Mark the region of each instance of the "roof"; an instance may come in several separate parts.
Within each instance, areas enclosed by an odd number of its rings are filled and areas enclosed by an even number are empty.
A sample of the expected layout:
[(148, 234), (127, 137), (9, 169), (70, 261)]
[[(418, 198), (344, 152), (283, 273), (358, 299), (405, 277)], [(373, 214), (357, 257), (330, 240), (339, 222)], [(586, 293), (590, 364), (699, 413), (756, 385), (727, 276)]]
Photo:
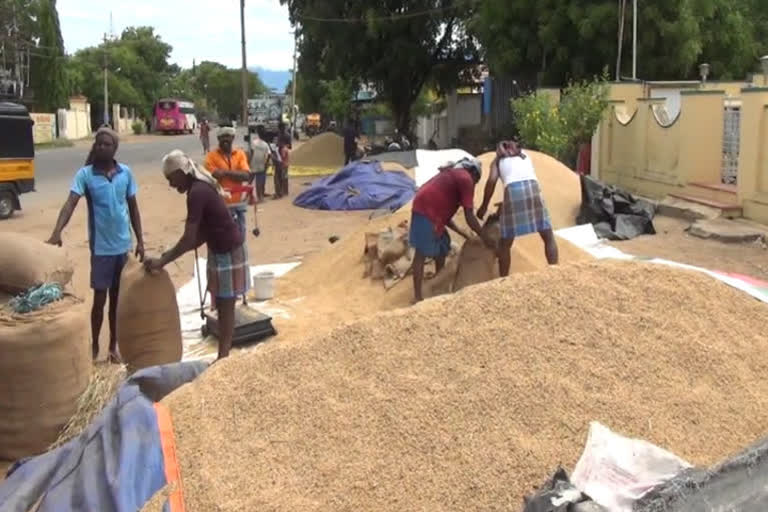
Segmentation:
[(26, 107), (20, 104), (9, 102), (0, 102), (0, 115), (7, 116), (29, 117), (28, 111)]

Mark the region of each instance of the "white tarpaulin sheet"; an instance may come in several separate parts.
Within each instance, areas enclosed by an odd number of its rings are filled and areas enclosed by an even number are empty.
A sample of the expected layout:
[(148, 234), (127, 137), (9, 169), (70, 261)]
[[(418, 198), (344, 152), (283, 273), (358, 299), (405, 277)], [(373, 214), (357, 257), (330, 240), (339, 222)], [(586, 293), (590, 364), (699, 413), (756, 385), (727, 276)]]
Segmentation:
[(416, 150), (416, 158), (418, 165), (414, 171), (415, 180), (417, 187), (420, 187), (439, 172), (439, 168), (450, 162), (455, 162), (463, 158), (475, 158), (469, 153), (460, 149), (432, 150)]
[[(203, 343), (201, 328), (204, 322), (200, 314), (200, 298), (201, 290), (204, 296), (207, 285), (206, 266), (206, 259), (200, 257), (192, 279), (177, 291), (177, 301), (180, 313), (183, 343), (183, 360), (192, 360), (211, 356), (211, 351), (209, 345)], [(278, 278), (298, 266), (298, 262), (250, 266), (250, 276), (263, 272), (271, 272)], [(269, 316), (289, 318), (288, 313), (283, 309), (267, 301), (263, 302), (249, 303), (249, 306)], [(200, 281), (198, 286), (197, 273), (198, 267), (200, 271)], [(206, 308), (211, 307), (209, 298), (206, 302)]]
[(611, 258), (615, 259), (640, 260), (651, 263), (660, 264), (702, 272), (731, 286), (742, 291), (763, 302), (768, 303), (768, 288), (766, 284), (750, 278), (706, 269), (659, 258), (640, 258), (623, 252), (599, 239), (596, 234), (591, 223), (562, 229), (556, 231), (557, 235), (569, 241), (597, 259)]

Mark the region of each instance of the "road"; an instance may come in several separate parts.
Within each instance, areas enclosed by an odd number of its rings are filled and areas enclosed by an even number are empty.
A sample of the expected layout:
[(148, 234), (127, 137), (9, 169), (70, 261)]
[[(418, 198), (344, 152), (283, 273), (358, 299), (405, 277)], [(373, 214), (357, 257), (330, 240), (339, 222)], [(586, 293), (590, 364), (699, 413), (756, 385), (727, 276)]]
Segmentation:
[[(75, 147), (40, 150), (36, 152), (35, 163), (36, 192), (21, 196), (22, 209), (42, 207), (54, 199), (64, 200), (75, 172), (83, 165), (89, 150), (90, 145), (77, 143)], [(151, 136), (133, 138), (120, 144), (117, 155), (117, 160), (130, 166), (139, 180), (142, 174), (149, 172), (160, 172), (161, 159), (168, 152), (174, 149), (180, 149), (199, 161), (202, 161), (202, 148), (197, 135)], [(216, 143), (212, 134), (212, 144)], [(240, 140), (242, 145), (242, 134)]]

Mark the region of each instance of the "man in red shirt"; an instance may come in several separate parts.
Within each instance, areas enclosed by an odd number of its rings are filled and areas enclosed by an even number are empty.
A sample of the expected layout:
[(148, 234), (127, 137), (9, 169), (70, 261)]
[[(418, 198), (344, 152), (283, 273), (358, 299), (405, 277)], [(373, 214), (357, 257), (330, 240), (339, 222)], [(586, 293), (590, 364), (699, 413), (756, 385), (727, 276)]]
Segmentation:
[(451, 241), (446, 226), (466, 239), (470, 236), (456, 226), (452, 219), (459, 207), (463, 208), (467, 225), (476, 233), (483, 238), (489, 248), (496, 251), (495, 242), (489, 237), (483, 235), (481, 226), (473, 211), (474, 189), (481, 176), (481, 165), (476, 159), (463, 159), (455, 164), (440, 169), (439, 173), (419, 189), (413, 201), (409, 243), (415, 250), (413, 265), (413, 278), (416, 303), (423, 300), (422, 287), (424, 268), (426, 258), (435, 259), (436, 271), (440, 273), (445, 263), (445, 258), (450, 250)]

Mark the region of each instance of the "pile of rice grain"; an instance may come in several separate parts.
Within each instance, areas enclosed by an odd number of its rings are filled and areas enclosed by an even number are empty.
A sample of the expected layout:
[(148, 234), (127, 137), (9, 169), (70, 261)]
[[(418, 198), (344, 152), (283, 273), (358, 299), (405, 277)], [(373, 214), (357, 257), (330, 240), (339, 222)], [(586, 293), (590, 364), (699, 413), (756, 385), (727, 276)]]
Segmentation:
[(233, 510), (327, 511), (348, 510), (402, 511), (407, 510), (519, 510), (523, 495), (542, 482), (560, 463), (571, 469), (583, 449), (589, 422), (595, 419), (623, 434), (645, 438), (696, 464), (711, 464), (766, 433), (768, 422), (768, 355), (764, 324), (768, 308), (745, 294), (700, 273), (651, 264), (624, 262), (598, 262), (560, 267), (486, 283), (409, 308), (373, 316), (298, 344), (271, 344), (221, 362), (164, 400), (172, 411), (188, 511)]
[(331, 132), (325, 132), (312, 138), (298, 146), (296, 150), (292, 152), (290, 160), (290, 166), (313, 167), (338, 169), (342, 167), (344, 163), (344, 155), (343, 138), (336, 134)]
[[(280, 341), (292, 342), (365, 315), (407, 306), (413, 301), (412, 279), (404, 279), (388, 291), (380, 283), (364, 278), (365, 266), (362, 256), (366, 232), (377, 232), (397, 225), (411, 216), (411, 203), (390, 216), (378, 218), (361, 227), (359, 231), (342, 239), (322, 252), (308, 256), (301, 266), (277, 280), (277, 299), (291, 316), (291, 320), (275, 319)], [(578, 176), (566, 166), (555, 159), (544, 154), (530, 151), (541, 187), (555, 230), (574, 225), (581, 198)], [(512, 251), (512, 273), (528, 272), (547, 268), (543, 244), (537, 233), (517, 238)], [(424, 297), (432, 297), (449, 292), (457, 270), (458, 258), (450, 258), (443, 272), (434, 279), (424, 282)], [(559, 239), (560, 263), (571, 263), (592, 260), (591, 256), (564, 239)], [(483, 180), (475, 187), (475, 206), (479, 207), (494, 154), (488, 153), (478, 157), (483, 165)], [(502, 184), (497, 182), (496, 192), (488, 212), (494, 212), (493, 204), (503, 198)], [(458, 225), (466, 228), (463, 213), (459, 211), (454, 219)], [(463, 242), (459, 236), (451, 233), (452, 239), (457, 242)]]

